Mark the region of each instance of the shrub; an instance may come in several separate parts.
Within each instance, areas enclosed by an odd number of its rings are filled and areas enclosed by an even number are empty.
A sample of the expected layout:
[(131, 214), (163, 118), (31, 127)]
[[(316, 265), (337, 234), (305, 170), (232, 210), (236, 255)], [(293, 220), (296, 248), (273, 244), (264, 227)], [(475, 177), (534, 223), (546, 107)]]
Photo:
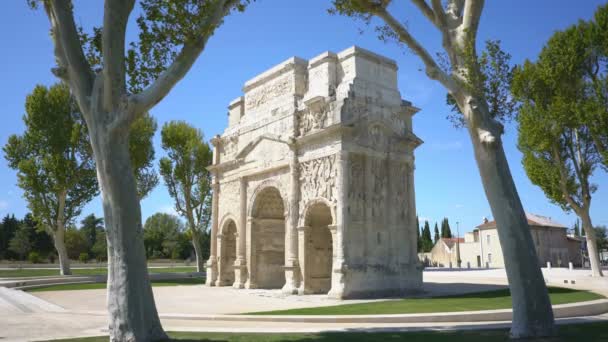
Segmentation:
[(41, 258), (39, 253), (34, 251), (33, 251), (28, 254), (28, 258), (29, 262), (30, 262), (34, 264), (41, 263)]
[(79, 261), (85, 263), (87, 263), (89, 259), (89, 257), (88, 253), (85, 252), (81, 252), (83, 253), (80, 253), (79, 257)]

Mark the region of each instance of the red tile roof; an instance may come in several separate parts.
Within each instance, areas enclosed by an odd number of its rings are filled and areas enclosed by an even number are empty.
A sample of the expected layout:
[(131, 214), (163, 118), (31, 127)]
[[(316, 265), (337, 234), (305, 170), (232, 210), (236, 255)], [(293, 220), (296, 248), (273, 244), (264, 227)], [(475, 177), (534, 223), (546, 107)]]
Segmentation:
[[(551, 220), (551, 218), (539, 215), (528, 213), (526, 213), (527, 222), (531, 226), (550, 227), (567, 228), (561, 224)], [(496, 228), (496, 221), (489, 221), (475, 227), (480, 229), (487, 228)]]

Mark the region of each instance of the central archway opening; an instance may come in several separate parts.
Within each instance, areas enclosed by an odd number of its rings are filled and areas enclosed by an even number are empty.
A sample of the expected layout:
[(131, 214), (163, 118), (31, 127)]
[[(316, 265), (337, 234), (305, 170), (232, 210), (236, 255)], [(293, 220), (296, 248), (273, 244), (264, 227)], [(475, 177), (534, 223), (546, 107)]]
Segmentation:
[(330, 209), (326, 204), (320, 203), (316, 203), (307, 209), (306, 220), (306, 224), (308, 231), (306, 235), (306, 254), (305, 279), (306, 292), (311, 293), (320, 293), (324, 294), (328, 293), (331, 287), (331, 282), (333, 255), (333, 246), (332, 235), (328, 226), (332, 224), (332, 218)]
[(229, 220), (223, 227), (221, 237), (221, 247), (220, 264), (221, 276), (220, 278), (222, 283), (219, 285), (232, 285), (235, 279), (234, 268), (234, 263), (236, 259), (236, 235), (237, 231), (235, 222), (233, 220)]
[(285, 224), (284, 203), (279, 191), (273, 187), (268, 187), (260, 192), (256, 197), (253, 207), (252, 218), (252, 250), (253, 254), (252, 267), (255, 273), (254, 277), (255, 285), (259, 288), (271, 289), (278, 288), (282, 288), (285, 283), (284, 264), (285, 266)]

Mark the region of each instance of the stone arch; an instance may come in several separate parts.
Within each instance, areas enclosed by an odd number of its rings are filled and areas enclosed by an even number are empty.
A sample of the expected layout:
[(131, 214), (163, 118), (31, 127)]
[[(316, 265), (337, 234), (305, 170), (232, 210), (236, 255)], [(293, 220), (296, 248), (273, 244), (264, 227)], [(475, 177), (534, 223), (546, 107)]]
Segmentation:
[(331, 288), (333, 271), (334, 255), (334, 248), (336, 236), (335, 216), (332, 210), (332, 203), (324, 199), (316, 199), (308, 202), (305, 206), (303, 218), (304, 225), (300, 229), (300, 234), (301, 248), (303, 252), (301, 263), (303, 264), (303, 293), (328, 293)]
[[(238, 221), (236, 217), (236, 216), (231, 213), (227, 213), (223, 215), (219, 222), (219, 230), (218, 234), (222, 234), (227, 222), (230, 220), (234, 221), (238, 228)], [(238, 229), (237, 230), (238, 233)]]
[(247, 217), (253, 217), (254, 205), (257, 198), (260, 193), (269, 188), (274, 188), (278, 191), (283, 202), (283, 207), (285, 210), (284, 215), (287, 216), (287, 211), (289, 207), (287, 200), (287, 195), (280, 182), (274, 179), (267, 179), (257, 185), (255, 189), (249, 197), (248, 201), (247, 210)]
[(225, 215), (221, 222), (219, 234), (217, 234), (217, 243), (218, 249), (217, 253), (218, 257), (218, 273), (217, 286), (223, 286), (232, 285), (235, 279), (234, 268), (234, 263), (236, 259), (237, 241), (238, 232), (237, 227), (237, 222), (232, 215)]
[(307, 226), (307, 221), (306, 223), (307, 216), (310, 211), (310, 207), (316, 205), (323, 204), (327, 206), (330, 211), (331, 221), (330, 225), (336, 225), (336, 207), (334, 203), (323, 197), (318, 197), (310, 200), (304, 204), (304, 208), (302, 208), (302, 214), (299, 219), (299, 226)]
[(252, 201), (249, 209), (248, 238), (249, 242), (248, 259), (248, 266), (250, 274), (248, 288), (281, 288), (285, 283), (285, 239), (286, 227), (285, 223), (287, 203), (279, 187), (271, 184), (279, 185), (274, 180), (261, 183), (252, 196)]

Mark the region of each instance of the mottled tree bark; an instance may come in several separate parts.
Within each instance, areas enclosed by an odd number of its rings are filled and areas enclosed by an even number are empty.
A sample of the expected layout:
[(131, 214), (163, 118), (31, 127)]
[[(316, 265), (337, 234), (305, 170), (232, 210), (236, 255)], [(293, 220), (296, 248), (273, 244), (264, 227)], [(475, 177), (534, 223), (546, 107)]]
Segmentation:
[(64, 214), (67, 192), (62, 190), (58, 195), (58, 201), (57, 216), (55, 224), (55, 228), (52, 233), (55, 248), (57, 252), (61, 275), (71, 275), (70, 262), (69, 258), (65, 244), (65, 223)]
[(597, 240), (595, 232), (589, 213), (589, 208), (582, 208), (578, 214), (582, 221), (582, 226), (584, 230), (586, 238), (587, 244), (587, 248), (592, 272), (592, 276), (597, 277), (603, 277), (603, 273), (601, 269), (601, 265), (599, 257), (599, 251), (597, 247)]
[[(130, 161), (128, 146), (129, 126), (125, 124), (110, 131), (104, 123), (92, 121), (88, 124), (97, 167), (97, 173), (102, 195), (108, 246), (108, 294), (107, 303), (110, 316), (110, 341), (151, 341), (162, 340), (167, 337), (162, 328), (155, 304), (148, 273), (143, 238), (143, 227), (141, 221), (141, 213), (135, 178)], [(95, 115), (95, 117), (103, 117), (106, 115)]]
[(60, 272), (61, 275), (70, 275), (72, 274), (70, 266), (70, 262), (65, 244), (65, 227), (57, 227), (55, 231), (54, 231), (52, 235), (54, 243), (54, 246), (57, 252), (59, 264)]
[(471, 96), (462, 96), (457, 100), (464, 110), (465, 116), (470, 118), (466, 123), (473, 144), (475, 157), (486, 196), (496, 223), (512, 299), (513, 315), (511, 334), (512, 338), (523, 338), (545, 336), (552, 336), (555, 332), (553, 312), (526, 216), (514, 183), (501, 141), (502, 127), (490, 118), (484, 103), (480, 104)]

